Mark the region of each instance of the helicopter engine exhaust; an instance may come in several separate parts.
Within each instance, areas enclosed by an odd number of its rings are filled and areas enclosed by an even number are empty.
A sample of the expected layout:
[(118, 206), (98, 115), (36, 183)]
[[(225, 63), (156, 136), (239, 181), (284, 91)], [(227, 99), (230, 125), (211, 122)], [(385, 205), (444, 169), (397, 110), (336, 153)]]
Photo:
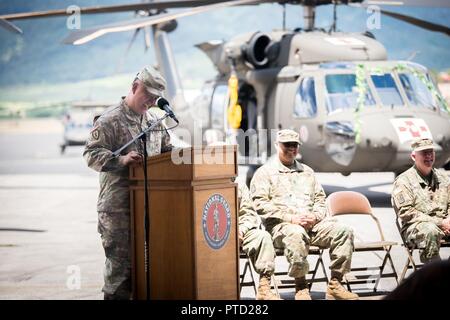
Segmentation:
[(268, 63), (269, 59), (267, 55), (267, 50), (272, 41), (271, 37), (264, 33), (260, 32), (256, 32), (244, 46), (243, 44), (242, 51), (246, 61), (256, 68), (261, 68), (265, 67)]

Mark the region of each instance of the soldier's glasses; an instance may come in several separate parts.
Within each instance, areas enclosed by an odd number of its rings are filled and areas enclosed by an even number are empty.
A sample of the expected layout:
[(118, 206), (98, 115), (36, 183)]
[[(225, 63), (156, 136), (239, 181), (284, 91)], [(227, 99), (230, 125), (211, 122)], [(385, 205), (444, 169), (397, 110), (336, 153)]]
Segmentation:
[(295, 148), (299, 146), (300, 145), (296, 142), (283, 142), (282, 144), (287, 148)]

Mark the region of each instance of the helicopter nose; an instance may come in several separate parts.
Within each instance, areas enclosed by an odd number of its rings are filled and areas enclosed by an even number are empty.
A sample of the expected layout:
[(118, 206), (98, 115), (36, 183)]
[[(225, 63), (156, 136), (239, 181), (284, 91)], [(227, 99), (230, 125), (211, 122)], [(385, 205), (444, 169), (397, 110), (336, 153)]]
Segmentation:
[(344, 166), (348, 166), (352, 161), (356, 151), (356, 147), (355, 138), (356, 136), (354, 128), (353, 123), (349, 121), (330, 121), (325, 124), (325, 133), (326, 141), (325, 148), (327, 152), (334, 161), (339, 164)]

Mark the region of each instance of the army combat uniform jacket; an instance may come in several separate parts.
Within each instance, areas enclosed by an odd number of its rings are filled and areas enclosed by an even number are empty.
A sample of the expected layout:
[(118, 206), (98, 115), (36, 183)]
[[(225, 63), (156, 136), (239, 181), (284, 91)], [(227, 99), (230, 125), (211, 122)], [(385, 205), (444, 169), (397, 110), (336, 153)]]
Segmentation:
[(326, 217), (325, 196), (324, 190), (316, 178), (313, 170), (309, 167), (296, 161), (294, 168), (288, 168), (281, 163), (277, 156), (257, 170), (251, 182), (251, 192), (258, 214), (262, 217), (266, 227), (269, 230), (279, 223), (286, 222), (290, 222), (293, 215), (303, 212), (309, 212), (315, 214), (318, 223)]
[(403, 230), (415, 223), (424, 222), (432, 222), (439, 227), (441, 223), (450, 213), (450, 182), (448, 177), (442, 172), (436, 169), (432, 169), (432, 177), (430, 181), (419, 173), (414, 165), (409, 169), (397, 177), (394, 184), (392, 195), (392, 204), (398, 216), (403, 222)]
[(239, 223), (238, 221), (239, 231), (244, 234), (248, 231), (252, 229), (259, 228), (261, 224), (261, 220), (254, 208), (253, 202), (251, 199), (250, 193), (247, 187), (244, 183), (238, 183), (238, 192), (239, 214)]
[[(256, 171), (251, 182), (251, 193), (258, 214), (262, 217), (266, 228), (271, 234), (276, 248), (283, 248), (290, 265), (289, 270), (289, 276), (296, 278), (302, 278), (308, 273), (309, 267), (307, 258), (310, 244), (322, 248), (330, 248), (330, 268), (334, 276), (342, 275), (348, 272), (350, 268), (353, 249), (353, 231), (348, 227), (339, 223), (333, 218), (328, 217), (325, 204), (326, 198), (323, 188), (317, 180), (312, 169), (307, 166), (296, 161), (291, 167), (287, 167), (282, 164), (278, 157), (271, 160)], [(317, 222), (310, 231), (299, 225), (292, 223), (292, 216), (308, 213), (314, 214)]]
[[(118, 157), (114, 157), (112, 153), (121, 147), (147, 127), (147, 123), (152, 123), (157, 120), (157, 116), (149, 112), (142, 116), (136, 113), (126, 105), (125, 100), (122, 98), (121, 102), (117, 105), (110, 107), (97, 119), (86, 144), (83, 155), (89, 167), (100, 172), (100, 191), (98, 199), (97, 208), (97, 212), (118, 212), (129, 211), (129, 168), (120, 164)], [(156, 155), (170, 150), (170, 136), (163, 126), (159, 125), (154, 129), (156, 130), (147, 135), (147, 148), (148, 156)], [(142, 140), (139, 140), (121, 152), (124, 155), (133, 150), (143, 154), (143, 145)]]

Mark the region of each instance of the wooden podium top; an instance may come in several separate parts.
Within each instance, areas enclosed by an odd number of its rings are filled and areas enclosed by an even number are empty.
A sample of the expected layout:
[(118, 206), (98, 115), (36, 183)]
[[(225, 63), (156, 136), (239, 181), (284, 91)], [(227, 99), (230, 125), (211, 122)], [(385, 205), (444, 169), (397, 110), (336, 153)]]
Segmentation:
[[(209, 179), (224, 178), (229, 178), (237, 176), (238, 171), (237, 164), (237, 145), (224, 145), (222, 146), (208, 146), (172, 149), (174, 150), (158, 155), (149, 158), (147, 163), (152, 169), (148, 171), (148, 180), (152, 181), (197, 181)], [(142, 181), (144, 177), (143, 166), (137, 167), (130, 167), (130, 180), (138, 181)]]

